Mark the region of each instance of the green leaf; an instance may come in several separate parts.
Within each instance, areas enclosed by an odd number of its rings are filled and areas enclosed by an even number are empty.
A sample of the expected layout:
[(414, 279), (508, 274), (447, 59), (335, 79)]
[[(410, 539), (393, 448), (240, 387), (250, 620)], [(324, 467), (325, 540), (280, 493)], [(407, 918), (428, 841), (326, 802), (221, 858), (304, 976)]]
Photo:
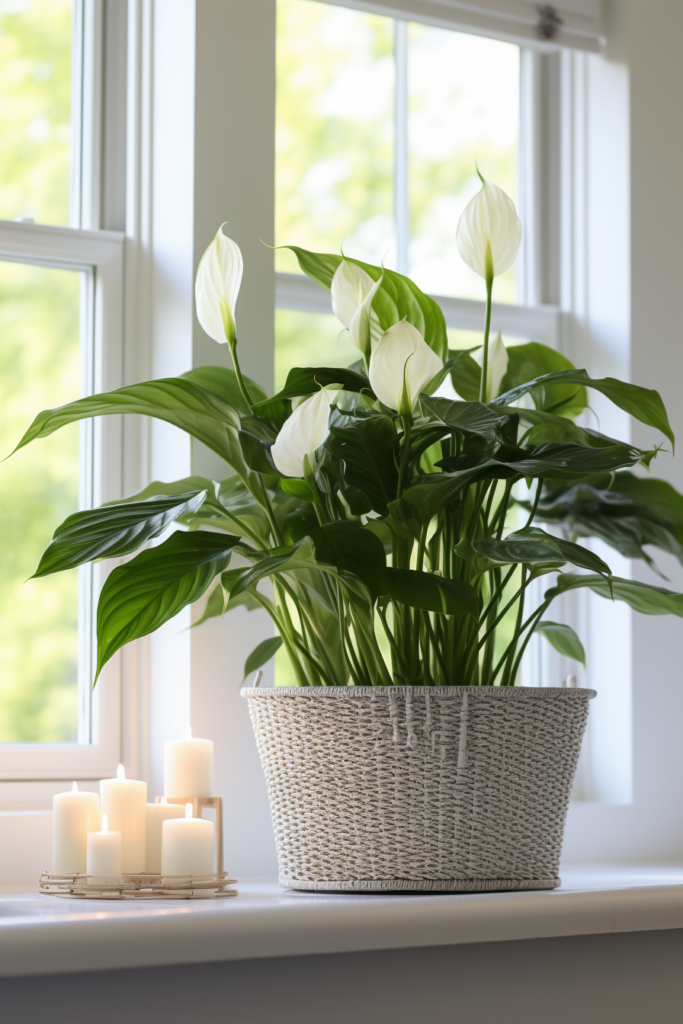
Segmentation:
[(126, 555), (136, 550), (149, 540), (164, 533), (173, 522), (183, 515), (195, 512), (203, 505), (208, 491), (200, 490), (166, 497), (158, 495), (139, 502), (112, 504), (96, 509), (79, 512), (69, 516), (55, 532), (52, 541), (42, 556), (34, 577), (40, 577), (71, 568), (102, 558)]
[(479, 555), (496, 564), (515, 564), (560, 563), (571, 562), (573, 565), (610, 576), (611, 571), (608, 565), (594, 553), (574, 543), (550, 535), (540, 528), (529, 526), (510, 534), (503, 540), (494, 540), (476, 539), (471, 542), (471, 548)]
[(387, 568), (386, 573), (386, 591), (393, 600), (411, 607), (448, 615), (468, 614), (477, 617), (479, 613), (479, 602), (476, 590), (468, 584), (453, 580), (449, 580), (432, 573), (402, 568)]
[(342, 476), (345, 484), (362, 492), (371, 503), (371, 508), (382, 515), (387, 515), (388, 503), (396, 497), (398, 478), (394, 457), (397, 441), (397, 433), (392, 419), (382, 414), (354, 420), (351, 425), (343, 427), (332, 427), (326, 446), (335, 458), (343, 463)]
[(352, 573), (361, 579), (374, 599), (386, 591), (384, 585), (384, 577), (386, 566), (386, 558), (383, 544), (373, 532), (364, 528), (359, 523), (348, 521), (340, 521), (326, 524), (312, 533), (317, 560), (334, 566), (340, 570)]
[(548, 641), (560, 654), (578, 661), (586, 666), (585, 650), (578, 636), (570, 626), (549, 621), (542, 621), (535, 626), (535, 631), (542, 634)]
[(683, 618), (683, 595), (669, 590), (634, 581), (612, 576), (609, 583), (603, 577), (595, 575), (559, 574), (556, 586), (546, 591), (545, 598), (551, 600), (560, 594), (572, 589), (587, 588), (602, 597), (610, 598), (610, 583), (613, 590), (614, 598), (623, 601), (636, 611), (650, 615), (673, 614)]
[(240, 537), (204, 532), (177, 532), (159, 546), (143, 551), (130, 561), (112, 571), (105, 582), (99, 600), (97, 615), (98, 656), (95, 683), (103, 667), (113, 654), (127, 643), (151, 633), (175, 616), (180, 610), (202, 596), (216, 575), (227, 567), (234, 547), (240, 543)]
[(422, 395), (421, 400), (422, 406), (436, 417), (439, 422), (465, 436), (474, 435), (481, 437), (490, 442), (497, 440), (501, 430), (509, 421), (509, 416), (490, 406), (476, 401), (464, 402), (438, 397), (426, 397)]
[[(243, 398), (237, 380), (236, 371), (220, 366), (201, 366), (180, 375), (184, 378), (215, 394), (234, 409), (242, 416), (248, 416), (250, 411)], [(252, 404), (265, 400), (268, 396), (266, 390), (250, 378), (245, 376), (244, 380), (252, 400)]]
[(261, 579), (279, 572), (317, 568), (312, 538), (306, 536), (295, 543), (283, 548), (275, 549), (246, 570), (237, 578), (231, 591), (231, 595), (236, 595), (245, 591), (255, 584)]
[[(507, 370), (501, 382), (501, 394), (537, 378), (556, 372), (575, 369), (573, 363), (563, 355), (555, 350), (537, 342), (530, 342), (525, 344), (512, 345), (507, 348), (508, 360)], [(558, 409), (564, 417), (575, 418), (587, 405), (587, 396), (585, 387), (572, 384), (549, 383), (544, 387), (536, 389), (531, 393), (537, 408), (544, 410)]]
[(517, 401), (535, 388), (552, 384), (569, 384), (592, 388), (600, 392), (616, 405), (643, 423), (659, 430), (674, 444), (675, 440), (662, 399), (657, 391), (620, 381), (614, 378), (592, 379), (584, 369), (561, 371), (544, 375), (514, 388), (501, 395), (490, 403), (496, 406), (505, 406)]
[(151, 381), (122, 388), (111, 392), (84, 398), (52, 410), (39, 413), (14, 450), (15, 452), (33, 440), (49, 436), (64, 425), (86, 418), (126, 413), (150, 416), (165, 421), (185, 431), (224, 459), (247, 482), (254, 482), (244, 462), (238, 440), (239, 419), (233, 408), (215, 394), (190, 381), (179, 377)]
[(245, 662), (243, 680), (249, 675), (271, 660), (280, 648), (283, 642), (281, 636), (277, 636), (268, 638), (260, 643), (251, 653)]
[(478, 401), (481, 377), (481, 368), (471, 355), (473, 349), (465, 351), (449, 350), (449, 361), (452, 362), (451, 379), (454, 389), (459, 396), (467, 401)]
[[(526, 449), (503, 445), (496, 451), (491, 460), (481, 459), (481, 479), (497, 476), (495, 464), (506, 467), (525, 477), (546, 477), (556, 479), (569, 478), (599, 472), (610, 472), (625, 466), (631, 466), (647, 458), (653, 453), (644, 453), (632, 447), (615, 444), (603, 447), (589, 447), (579, 444), (563, 444), (550, 443), (539, 446), (531, 446)], [(474, 466), (471, 455), (442, 458), (436, 465), (450, 473)]]
[[(347, 257), (348, 262), (353, 263), (362, 268), (376, 282), (382, 276), (382, 283), (374, 297), (372, 307), (378, 318), (381, 329), (385, 331), (404, 318), (419, 330), (428, 345), (445, 361), (448, 353), (448, 346), (445, 320), (441, 309), (436, 301), (424, 293), (408, 278), (394, 271), (364, 263)], [(343, 257), (330, 254), (316, 253), (293, 246), (287, 246), (297, 257), (301, 270), (326, 289), (330, 291), (332, 278)]]
[[(155, 480), (147, 486), (127, 497), (117, 499), (104, 503), (103, 507), (108, 507), (114, 505), (145, 501), (152, 497), (161, 496), (176, 497), (187, 492), (205, 490), (210, 498), (215, 498), (217, 492), (218, 484), (210, 479), (205, 477), (192, 475), (173, 482), (167, 482)], [(245, 486), (240, 481), (241, 487)], [(231, 479), (240, 480), (236, 477)]]
[(564, 489), (544, 490), (537, 511), (538, 519), (565, 524), (565, 528), (580, 537), (599, 537), (626, 557), (642, 559), (658, 571), (644, 547), (649, 544), (672, 554), (683, 563), (683, 499), (670, 484), (650, 477), (637, 477), (628, 471), (613, 476), (591, 477), (584, 481)]
[(340, 385), (342, 390), (357, 393), (362, 392), (372, 399), (376, 398), (366, 375), (349, 368), (317, 367), (297, 367), (289, 371), (284, 388), (272, 398), (260, 402), (254, 405), (254, 413), (271, 420), (287, 401), (291, 410), (291, 399), (315, 394), (323, 387), (331, 385)]
[(275, 467), (270, 456), (271, 443), (263, 441), (247, 431), (240, 430), (238, 435), (244, 461), (249, 468), (263, 476), (270, 477), (279, 477), (279, 473)]
[(293, 478), (281, 478), (280, 485), (284, 492), (301, 500), (313, 502), (314, 498), (313, 493), (308, 483), (304, 480)]

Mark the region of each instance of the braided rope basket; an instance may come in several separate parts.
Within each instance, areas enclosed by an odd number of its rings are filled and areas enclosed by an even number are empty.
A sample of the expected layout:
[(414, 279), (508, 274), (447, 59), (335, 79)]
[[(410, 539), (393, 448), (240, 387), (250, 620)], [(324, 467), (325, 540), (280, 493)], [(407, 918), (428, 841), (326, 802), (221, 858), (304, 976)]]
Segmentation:
[(480, 891), (554, 888), (559, 885), (558, 870), (566, 813), (593, 689), (508, 687), (395, 687), (243, 688), (267, 783), (279, 860), (280, 884), (292, 889), (330, 891)]

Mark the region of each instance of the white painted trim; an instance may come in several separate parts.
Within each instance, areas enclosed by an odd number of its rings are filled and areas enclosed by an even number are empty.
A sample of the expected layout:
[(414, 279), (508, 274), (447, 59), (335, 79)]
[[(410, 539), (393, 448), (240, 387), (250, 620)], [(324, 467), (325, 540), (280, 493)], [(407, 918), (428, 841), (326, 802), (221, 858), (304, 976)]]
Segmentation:
[[(492, 313), (492, 328), (496, 331), (500, 328), (506, 335), (540, 341), (556, 348), (562, 333), (562, 314), (559, 308), (554, 306), (528, 306), (494, 303)], [(298, 310), (314, 313), (332, 314), (330, 293), (303, 274), (276, 273), (275, 304), (277, 308)], [(464, 329), (482, 330), (485, 318), (485, 302), (434, 295), (443, 312), (448, 327)]]
[[(563, 48), (600, 52), (605, 46), (605, 29), (601, 12), (601, 0), (561, 0), (554, 5), (559, 11), (563, 21), (561, 29), (552, 41), (546, 42), (538, 37), (539, 4), (525, 0), (402, 0), (344, 0), (343, 6), (382, 15), (498, 39), (533, 47), (547, 52)], [(328, 3), (337, 3), (339, 0), (321, 0)]]

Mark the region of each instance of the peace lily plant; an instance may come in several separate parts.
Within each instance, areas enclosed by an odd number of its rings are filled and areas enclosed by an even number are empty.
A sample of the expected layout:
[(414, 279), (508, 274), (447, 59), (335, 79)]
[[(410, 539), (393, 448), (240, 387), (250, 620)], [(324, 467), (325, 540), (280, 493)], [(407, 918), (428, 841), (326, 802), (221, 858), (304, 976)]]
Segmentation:
[[(227, 463), (221, 482), (194, 476), (172, 483), (156, 482), (127, 499), (72, 515), (57, 529), (35, 572), (40, 577), (99, 559), (136, 555), (110, 571), (99, 598), (97, 674), (120, 647), (153, 631), (212, 588), (201, 622), (240, 607), (267, 610), (278, 635), (263, 641), (246, 662), (245, 673), (256, 669), (284, 645), (299, 685), (515, 685), (525, 647), (538, 632), (565, 655), (584, 661), (580, 640), (569, 627), (546, 619), (553, 599), (578, 587), (624, 601), (641, 613), (683, 615), (683, 594), (613, 576), (607, 563), (578, 539), (599, 538), (627, 557), (652, 561), (645, 547), (655, 546), (683, 560), (683, 498), (668, 484), (633, 468), (648, 468), (660, 445), (644, 450), (577, 423), (594, 389), (674, 444), (674, 437), (659, 393), (611, 378), (592, 379), (557, 352), (536, 342), (511, 346), (489, 338), (493, 281), (514, 263), (523, 229), (508, 195), (482, 178), (482, 187), (459, 219), (456, 244), (463, 259), (485, 282), (487, 299), (483, 343), (477, 351), (449, 350), (443, 313), (436, 302), (402, 274), (345, 257), (292, 248), (303, 271), (331, 293), (333, 310), (359, 351), (359, 361), (345, 370), (321, 366), (291, 368), (284, 388), (272, 397), (240, 371), (236, 306), (243, 268), (240, 248), (220, 228), (199, 264), (195, 289), (198, 320), (211, 339), (229, 346), (234, 370), (212, 366), (86, 398), (38, 415), (16, 449), (78, 419), (120, 413), (144, 414), (172, 423), (209, 448)], [(531, 583), (547, 576), (546, 592), (531, 602)], [(440, 396), (450, 380), (457, 397)], [(146, 546), (176, 525), (163, 542)]]

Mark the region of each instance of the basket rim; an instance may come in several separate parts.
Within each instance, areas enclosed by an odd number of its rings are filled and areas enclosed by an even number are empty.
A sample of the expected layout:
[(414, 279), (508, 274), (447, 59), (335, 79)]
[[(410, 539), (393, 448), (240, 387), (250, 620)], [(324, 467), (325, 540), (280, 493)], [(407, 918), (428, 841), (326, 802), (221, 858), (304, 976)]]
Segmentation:
[(541, 687), (517, 686), (512, 687), (488, 686), (441, 686), (437, 687), (395, 685), (397, 686), (321, 686), (299, 687), (241, 687), (240, 696), (247, 699), (265, 697), (304, 697), (310, 699), (356, 699), (414, 695), (445, 696), (468, 695), (489, 699), (547, 699), (551, 697), (593, 699), (597, 694), (596, 690), (587, 688)]

